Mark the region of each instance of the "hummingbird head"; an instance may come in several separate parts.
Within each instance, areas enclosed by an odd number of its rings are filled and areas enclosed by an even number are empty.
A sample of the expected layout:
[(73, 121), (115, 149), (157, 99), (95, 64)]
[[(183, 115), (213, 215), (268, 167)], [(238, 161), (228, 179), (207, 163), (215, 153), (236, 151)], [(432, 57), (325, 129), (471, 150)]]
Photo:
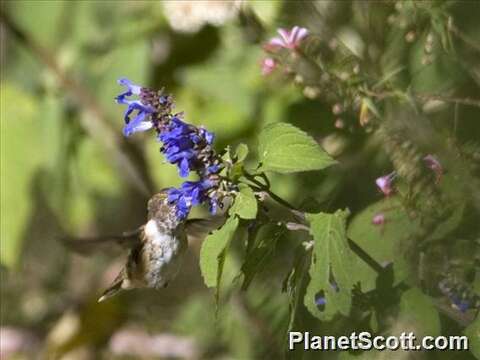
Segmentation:
[(158, 226), (162, 228), (169, 229), (174, 229), (183, 221), (177, 218), (175, 205), (170, 203), (168, 199), (168, 189), (163, 189), (158, 193), (152, 196), (148, 202), (147, 206), (148, 210), (148, 220), (152, 219), (156, 221)]

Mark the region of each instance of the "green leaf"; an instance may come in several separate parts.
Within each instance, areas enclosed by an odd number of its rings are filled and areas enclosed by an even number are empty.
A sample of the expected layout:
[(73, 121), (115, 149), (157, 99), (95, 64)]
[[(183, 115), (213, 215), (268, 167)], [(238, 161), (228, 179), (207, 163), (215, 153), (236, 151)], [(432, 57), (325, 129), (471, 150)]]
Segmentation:
[(1, 98), (0, 115), (1, 155), (1, 172), (2, 176), (1, 187), (1, 241), (0, 262), (6, 266), (12, 266), (17, 262), (25, 229), (32, 203), (30, 187), (32, 178), (44, 161), (44, 144), (38, 130), (41, 125), (37, 119), (38, 103), (25, 92), (18, 89), (7, 83), (3, 83), (0, 90)]
[[(369, 206), (353, 218), (348, 227), (348, 237), (351, 239), (363, 249), (374, 259), (379, 263), (383, 265), (394, 261), (395, 281), (397, 283), (405, 278), (407, 273), (404, 262), (401, 257), (402, 254), (397, 251), (399, 244), (415, 231), (417, 224), (409, 219), (398, 197), (391, 197), (377, 202)], [(375, 288), (375, 283), (377, 275), (370, 267), (360, 265), (358, 269), (361, 285), (363, 291), (369, 291)], [(384, 214), (385, 218), (385, 224), (381, 225), (374, 225), (372, 222), (373, 217), (380, 213)]]
[(239, 184), (239, 191), (232, 206), (229, 211), (229, 213), (232, 217), (235, 214), (244, 219), (255, 219), (257, 214), (257, 200), (252, 189), (248, 185), (244, 184)]
[(215, 231), (205, 239), (202, 245), (200, 253), (200, 267), (205, 283), (208, 287), (215, 287), (219, 285), (223, 266), (224, 252), (237, 228), (239, 221), (237, 217), (230, 217), (226, 222), (223, 227)]
[(419, 288), (412, 288), (403, 293), (400, 302), (400, 309), (399, 316), (402, 326), (402, 331), (410, 332), (411, 331), (417, 334), (436, 336), (440, 335), (440, 331), (441, 327), (439, 314), (431, 298), (423, 293)]
[(472, 354), (478, 359), (480, 359), (480, 317), (478, 314), (475, 320), (472, 324), (471, 324), (465, 329), (464, 334), (468, 337), (469, 341), (469, 348)]
[[(266, 226), (259, 230), (257, 237), (259, 239), (251, 250), (246, 253), (244, 262), (241, 268), (244, 278), (242, 286), (242, 290), (247, 290), (253, 279), (265, 266), (266, 261), (270, 259), (273, 254), (277, 243), (284, 233), (284, 229), (277, 226)], [(252, 239), (253, 242), (256, 239)]]
[(248, 146), (246, 144), (242, 143), (240, 143), (236, 148), (235, 152), (235, 156), (238, 162), (243, 162), (246, 158), (249, 152)]
[(316, 142), (313, 138), (301, 130), (287, 123), (275, 123), (265, 127), (261, 132), (259, 136), (259, 157), (261, 164), (260, 171), (272, 171), (282, 173), (288, 173), (322, 169), (336, 163)]
[[(322, 320), (330, 320), (339, 312), (344, 315), (348, 315), (351, 307), (351, 290), (355, 282), (355, 268), (352, 264), (352, 260), (355, 256), (351, 251), (348, 245), (346, 234), (346, 219), (349, 214), (349, 210), (339, 210), (333, 214), (320, 213), (318, 214), (307, 214), (307, 218), (310, 223), (310, 232), (313, 236), (314, 240), (314, 245), (311, 265), (309, 270), (309, 274), (311, 279), (307, 289), (304, 301), (307, 308), (313, 315)], [(318, 295), (322, 293), (326, 300), (325, 308), (323, 312), (318, 308), (315, 302)], [(335, 289), (331, 282), (331, 276), (335, 281), (339, 289)]]

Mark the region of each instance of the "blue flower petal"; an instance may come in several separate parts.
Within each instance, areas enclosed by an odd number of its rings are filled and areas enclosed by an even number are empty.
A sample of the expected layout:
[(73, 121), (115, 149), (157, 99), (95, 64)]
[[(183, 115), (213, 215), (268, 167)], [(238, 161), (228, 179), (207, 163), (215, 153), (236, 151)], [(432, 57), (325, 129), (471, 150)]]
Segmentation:
[[(169, 189), (169, 201), (176, 204), (177, 210), (177, 218), (182, 219), (188, 216), (191, 206), (198, 205), (208, 200), (207, 192), (213, 185), (211, 181), (207, 180), (202, 180), (198, 181), (187, 181), (183, 183), (179, 189)], [(211, 210), (216, 211), (217, 204), (210, 202)]]
[(129, 93), (131, 94), (127, 96), (129, 96), (133, 94), (138, 95), (140, 94), (142, 88), (143, 87), (132, 83), (129, 79), (125, 78), (121, 78), (118, 80), (118, 84), (122, 85), (127, 87), (128, 91), (125, 93)]
[(124, 135), (127, 137), (136, 132), (137, 132), (145, 131), (150, 129), (154, 126), (153, 125), (151, 121), (144, 121), (146, 115), (144, 112), (140, 112), (134, 119), (127, 124), (126, 125), (123, 130)]
[(189, 174), (190, 169), (189, 168), (189, 163), (187, 158), (183, 158), (180, 163), (179, 169), (179, 173), (181, 177), (187, 177)]
[(315, 304), (318, 306), (325, 306), (327, 301), (325, 297), (321, 296), (322, 297), (318, 297), (315, 301)]
[(211, 165), (207, 167), (206, 172), (208, 174), (216, 173), (218, 172), (220, 168), (219, 169), (219, 165), (215, 164), (216, 165)]
[(136, 101), (127, 101), (124, 103), (129, 105), (124, 115), (125, 122), (128, 123), (129, 119), (129, 115), (135, 110), (137, 110), (140, 112), (148, 113), (149, 114), (153, 112), (153, 110), (149, 107), (143, 104), (138, 100), (134, 100)]
[(213, 143), (215, 136), (212, 132), (210, 132), (205, 129), (201, 128), (200, 131), (201, 134), (205, 139), (207, 143), (207, 144), (211, 145)]
[(217, 213), (218, 205), (218, 201), (214, 199), (211, 199), (209, 205), (209, 212), (213, 215)]

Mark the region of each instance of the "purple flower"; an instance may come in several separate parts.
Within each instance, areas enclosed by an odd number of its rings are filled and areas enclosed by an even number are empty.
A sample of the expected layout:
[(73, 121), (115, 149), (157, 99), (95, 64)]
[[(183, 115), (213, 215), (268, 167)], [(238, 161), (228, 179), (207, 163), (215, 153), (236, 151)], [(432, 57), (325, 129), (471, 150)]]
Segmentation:
[(210, 210), (214, 214), (218, 204), (208, 196), (208, 191), (214, 187), (214, 182), (207, 180), (201, 180), (199, 181), (187, 181), (183, 183), (179, 189), (173, 188), (169, 190), (169, 201), (176, 204), (177, 208), (177, 216), (181, 219), (186, 218), (192, 206), (198, 205), (206, 201), (210, 201)]
[(262, 75), (266, 76), (273, 72), (275, 69), (277, 65), (277, 63), (275, 59), (269, 57), (262, 59), (261, 67), (262, 71)]
[[(125, 126), (123, 132), (125, 136), (129, 136), (135, 132), (145, 131), (150, 129), (154, 126), (149, 116), (154, 112), (154, 109), (138, 100), (130, 100), (126, 98), (133, 95), (140, 95), (141, 93), (142, 87), (134, 84), (127, 79), (123, 78), (118, 80), (119, 84), (127, 87), (127, 90), (116, 97), (115, 99), (117, 103), (128, 105), (124, 115)], [(131, 116), (134, 111), (138, 111), (132, 121)]]
[(208, 131), (202, 127), (200, 127), (199, 132), (200, 132), (200, 136), (205, 139), (205, 140), (208, 145), (211, 145), (213, 143), (215, 136), (213, 133)]
[(127, 91), (117, 96), (117, 98), (116, 99), (120, 102), (118, 103), (123, 103), (125, 97), (135, 95), (140, 95), (142, 87), (138, 85), (132, 83), (129, 79), (123, 78), (122, 78), (117, 81), (118, 83), (119, 84), (127, 87)]
[(181, 177), (187, 177), (192, 170), (198, 170), (200, 173), (204, 167), (207, 173), (212, 173), (218, 171), (218, 165), (204, 164), (200, 159), (200, 154), (205, 147), (212, 144), (214, 139), (214, 135), (203, 128), (197, 128), (182, 121), (177, 116), (173, 116), (169, 122), (158, 136), (159, 140), (163, 142), (161, 150), (165, 155), (169, 162), (177, 165), (179, 169), (179, 173)]
[[(210, 207), (210, 211), (214, 213), (221, 204), (225, 196), (229, 196), (237, 188), (227, 179), (222, 178), (217, 174), (223, 169), (222, 158), (213, 150), (214, 134), (201, 127), (197, 127), (182, 121), (180, 113), (173, 113), (174, 103), (171, 95), (162, 95), (163, 91), (158, 91), (136, 85), (127, 79), (121, 79), (117, 82), (126, 87), (125, 91), (116, 97), (117, 103), (127, 105), (124, 118), (126, 124), (123, 131), (126, 137), (137, 131), (143, 131), (154, 128), (157, 133), (158, 140), (162, 142), (161, 152), (165, 155), (167, 161), (178, 166), (180, 177), (187, 177), (192, 170), (200, 177), (200, 181), (185, 181), (178, 190), (174, 188), (169, 189), (169, 200), (176, 208), (177, 217), (181, 220), (187, 217), (192, 206), (208, 202)], [(139, 100), (132, 100), (128, 98), (135, 95)]]
[(383, 225), (385, 222), (385, 217), (383, 213), (377, 213), (372, 219), (372, 224), (377, 225)]
[[(316, 294), (319, 296), (316, 296), (315, 300), (315, 304), (319, 307), (322, 307), (326, 305), (327, 301), (323, 291), (321, 291), (320, 294)], [(337, 284), (333, 279), (330, 283), (331, 289), (338, 293), (340, 290)]]
[(326, 301), (327, 302), (325, 297), (324, 296), (320, 296), (316, 298), (315, 303), (318, 307), (321, 307), (326, 305)]
[(427, 154), (423, 159), (426, 164), (435, 174), (437, 183), (439, 182), (443, 174), (443, 168), (442, 166), (436, 157), (431, 154)]
[(284, 48), (292, 50), (298, 48), (301, 42), (309, 33), (307, 29), (302, 27), (295, 26), (290, 30), (281, 28), (277, 30), (280, 36), (275, 37), (270, 40), (267, 45), (267, 50), (271, 49), (274, 50), (278, 48)]
[(375, 182), (378, 187), (382, 192), (384, 195), (388, 196), (392, 194), (394, 190), (392, 186), (392, 182), (396, 176), (396, 172), (394, 170), (393, 172), (387, 175), (377, 178)]

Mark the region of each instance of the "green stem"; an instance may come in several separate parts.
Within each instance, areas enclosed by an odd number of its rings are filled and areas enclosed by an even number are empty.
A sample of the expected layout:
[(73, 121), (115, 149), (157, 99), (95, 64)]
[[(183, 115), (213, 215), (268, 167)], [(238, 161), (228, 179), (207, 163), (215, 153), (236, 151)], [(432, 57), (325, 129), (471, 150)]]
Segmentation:
[(305, 221), (305, 214), (299, 210), (290, 203), (274, 193), (266, 186), (257, 180), (256, 181), (255, 176), (245, 172), (245, 177), (250, 181), (256, 185), (257, 190), (266, 192), (271, 198), (281, 205), (289, 209), (292, 214), (297, 218), (303, 222)]
[[(304, 224), (306, 219), (304, 212), (299, 210), (287, 201), (271, 191), (270, 189), (266, 187), (260, 182), (256, 180), (254, 175), (245, 172), (245, 177), (252, 182), (258, 187), (258, 190), (264, 191), (274, 200), (281, 205), (289, 209), (292, 214), (301, 220)], [(352, 251), (366, 263), (370, 267), (376, 272), (379, 273), (383, 272), (384, 267), (373, 258), (355, 242), (349, 238), (347, 238), (348, 243)]]

